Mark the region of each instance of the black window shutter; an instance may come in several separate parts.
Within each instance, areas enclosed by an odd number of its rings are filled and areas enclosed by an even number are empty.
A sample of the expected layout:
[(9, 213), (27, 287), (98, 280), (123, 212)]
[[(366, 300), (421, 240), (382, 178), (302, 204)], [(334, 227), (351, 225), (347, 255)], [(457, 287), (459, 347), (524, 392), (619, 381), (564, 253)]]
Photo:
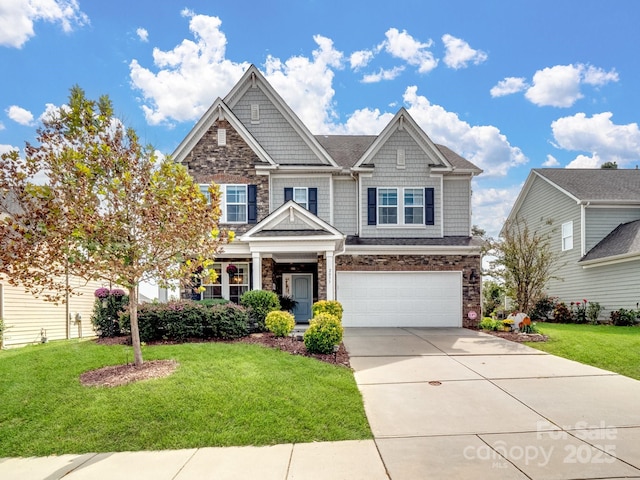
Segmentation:
[(308, 188), (308, 206), (309, 211), (315, 215), (317, 215), (317, 188)]
[(248, 213), (247, 218), (249, 224), (257, 224), (257, 185), (248, 185), (247, 195), (248, 197)]
[(376, 225), (377, 189), (375, 188), (368, 188), (368, 200), (367, 204), (368, 208), (367, 210), (368, 216), (368, 225)]
[(434, 192), (434, 188), (425, 188), (425, 225), (435, 225), (435, 209)]
[(284, 191), (284, 201), (285, 203), (291, 200), (293, 200), (293, 188), (285, 188)]

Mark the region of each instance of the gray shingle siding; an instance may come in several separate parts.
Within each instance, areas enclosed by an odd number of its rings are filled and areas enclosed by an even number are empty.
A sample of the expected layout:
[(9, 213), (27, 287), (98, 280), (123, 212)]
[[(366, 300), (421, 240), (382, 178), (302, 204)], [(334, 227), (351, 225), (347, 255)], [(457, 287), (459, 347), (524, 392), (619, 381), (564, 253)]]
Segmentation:
[(280, 207), (284, 202), (284, 189), (289, 188), (298, 187), (317, 188), (318, 197), (317, 216), (330, 224), (330, 187), (331, 179), (328, 177), (306, 176), (302, 177), (279, 177), (274, 175), (271, 180), (270, 200), (271, 204), (271, 211)]
[(602, 208), (588, 207), (585, 212), (586, 236), (586, 248), (585, 253), (589, 251), (611, 232), (620, 224), (640, 219), (640, 208)]
[[(273, 159), (277, 164), (323, 164), (280, 112), (275, 107), (259, 88), (249, 88), (233, 108), (233, 112)], [(251, 123), (251, 104), (259, 104), (259, 123)]]
[(470, 235), (470, 197), (471, 193), (470, 188), (470, 180), (466, 178), (464, 179), (449, 180), (445, 177), (443, 182), (444, 208), (444, 235), (449, 236)]
[(334, 179), (333, 185), (334, 193), (334, 219), (333, 226), (343, 233), (349, 235), (354, 235), (357, 231), (357, 182), (350, 178), (347, 180), (338, 180)]

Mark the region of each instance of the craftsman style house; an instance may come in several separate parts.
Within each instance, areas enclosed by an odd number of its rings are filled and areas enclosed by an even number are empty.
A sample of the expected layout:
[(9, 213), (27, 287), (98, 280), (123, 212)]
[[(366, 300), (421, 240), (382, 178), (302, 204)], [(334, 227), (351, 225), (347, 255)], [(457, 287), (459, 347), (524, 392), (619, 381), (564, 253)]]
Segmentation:
[(546, 285), (547, 293), (567, 303), (586, 300), (600, 303), (603, 308), (602, 319), (609, 317), (611, 311), (621, 308), (637, 309), (640, 301), (640, 169), (534, 169), (530, 173), (506, 222), (524, 221), (530, 229), (550, 237), (551, 248), (559, 257), (554, 277)]
[(252, 65), (224, 99), (218, 98), (173, 153), (174, 159), (184, 164), (205, 193), (210, 183), (219, 184), (223, 195), (221, 227), (236, 231), (236, 239), (215, 259), (219, 277), (217, 284), (204, 286), (203, 298), (226, 298), (235, 301), (248, 289), (265, 289), (292, 297), (297, 302), (294, 313), (298, 322), (308, 321), (312, 302), (321, 299), (337, 299), (344, 305), (344, 326), (463, 326), (472, 310), (480, 316), (480, 242), (471, 236), (471, 179), (482, 171), (443, 145), (435, 145), (403, 108), (378, 136), (313, 135), (256, 68)]

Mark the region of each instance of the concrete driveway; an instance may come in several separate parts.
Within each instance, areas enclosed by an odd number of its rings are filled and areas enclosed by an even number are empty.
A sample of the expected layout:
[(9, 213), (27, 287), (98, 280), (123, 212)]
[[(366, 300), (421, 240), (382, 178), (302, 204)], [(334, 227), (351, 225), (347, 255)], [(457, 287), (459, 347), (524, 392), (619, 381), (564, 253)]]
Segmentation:
[(346, 328), (344, 339), (381, 457), (392, 480), (434, 478), (513, 479), (640, 478), (640, 382), (617, 374), (561, 358), (486, 334), (465, 329), (433, 328)]

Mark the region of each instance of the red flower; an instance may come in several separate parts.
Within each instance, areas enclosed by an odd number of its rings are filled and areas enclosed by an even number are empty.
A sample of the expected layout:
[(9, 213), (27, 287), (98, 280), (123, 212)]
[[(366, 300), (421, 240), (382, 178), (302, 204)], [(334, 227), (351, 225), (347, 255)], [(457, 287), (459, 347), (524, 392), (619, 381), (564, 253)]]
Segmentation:
[(586, 299), (583, 299), (583, 301), (585, 304), (588, 303)]

